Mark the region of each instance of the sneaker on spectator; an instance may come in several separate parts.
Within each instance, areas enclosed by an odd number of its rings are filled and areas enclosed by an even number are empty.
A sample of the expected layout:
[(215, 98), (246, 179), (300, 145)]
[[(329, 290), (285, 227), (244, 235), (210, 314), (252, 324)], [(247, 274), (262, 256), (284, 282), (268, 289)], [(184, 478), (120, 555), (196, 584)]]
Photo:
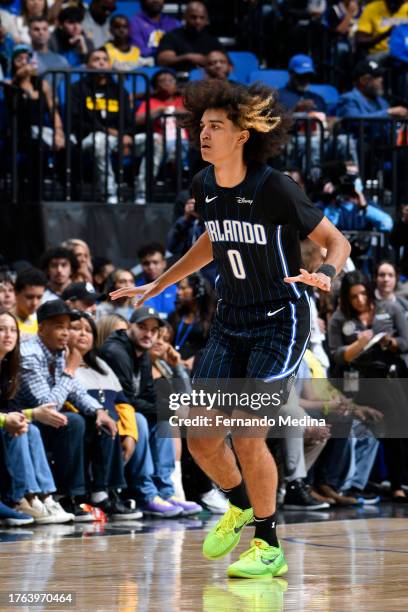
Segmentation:
[(134, 201), (135, 204), (138, 205), (145, 205), (146, 203), (146, 196), (144, 192), (139, 192)]
[(365, 505), (369, 505), (376, 504), (380, 502), (380, 496), (374, 493), (366, 492), (356, 488), (357, 487), (353, 487), (341, 493), (344, 495), (350, 497), (356, 498), (358, 502)]
[(311, 510), (311, 511), (329, 508), (330, 504), (326, 502), (319, 502), (312, 497), (303, 479), (299, 478), (286, 484), (286, 491), (284, 503), (284, 509), (291, 510)]
[(60, 504), (65, 512), (69, 513), (74, 515), (74, 522), (92, 522), (94, 519), (92, 512), (84, 509), (78, 504), (74, 498), (67, 497), (60, 499)]
[(204, 507), (209, 510), (213, 514), (223, 514), (228, 511), (229, 507), (227, 499), (225, 497), (218, 489), (212, 488), (211, 490), (202, 495), (200, 499)]
[(16, 506), (17, 510), (33, 517), (33, 518), (37, 524), (49, 524), (54, 522), (43, 503), (39, 499), (38, 497), (34, 497), (31, 501), (31, 504), (24, 496)]
[(118, 199), (117, 195), (113, 194), (109, 195), (108, 195), (107, 199), (107, 203), (110, 204), (118, 204)]
[(0, 524), (8, 526), (21, 526), (33, 523), (34, 519), (32, 516), (9, 507), (0, 501)]
[(73, 513), (69, 513), (65, 511), (59, 503), (53, 499), (54, 498), (50, 495), (45, 499), (44, 499), (43, 503), (47, 510), (50, 516), (54, 518), (53, 522), (56, 524), (60, 524), (69, 522), (74, 521), (75, 517)]
[(140, 519), (143, 515), (143, 513), (135, 507), (136, 508), (127, 507), (124, 502), (119, 499), (113, 499), (107, 498), (100, 502), (94, 505), (99, 508), (104, 512), (108, 519), (115, 520), (133, 520)]
[(142, 508), (145, 515), (155, 516), (163, 518), (172, 518), (181, 515), (183, 511), (182, 507), (178, 505), (177, 506), (163, 499), (159, 496), (156, 496)]
[(165, 500), (174, 506), (178, 506), (182, 508), (182, 516), (189, 516), (197, 514), (203, 510), (202, 506), (194, 502), (184, 500), (174, 495), (169, 498)]

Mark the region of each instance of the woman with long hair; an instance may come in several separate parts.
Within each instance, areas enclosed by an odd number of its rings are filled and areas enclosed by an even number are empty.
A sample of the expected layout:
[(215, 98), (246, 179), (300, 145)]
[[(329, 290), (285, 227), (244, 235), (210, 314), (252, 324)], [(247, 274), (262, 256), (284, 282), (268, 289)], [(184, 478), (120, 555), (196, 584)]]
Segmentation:
[(106, 315), (101, 318), (96, 322), (97, 332), (97, 348), (100, 349), (103, 345), (106, 339), (114, 332), (121, 329), (126, 330), (129, 328), (129, 324), (127, 320), (120, 314), (114, 313), (115, 314)]
[[(40, 432), (32, 422), (36, 420), (45, 424), (52, 424), (57, 427), (65, 424), (66, 417), (58, 413), (50, 403), (35, 408), (19, 412), (22, 426), (27, 419), (28, 426), (13, 434), (9, 433), (6, 428), (2, 430), (2, 440), (4, 447), (5, 465), (10, 477), (10, 487), (6, 494), (8, 502), (19, 511), (30, 516), (38, 523), (63, 523), (73, 520), (73, 515), (65, 512), (52, 496), (56, 489), (54, 481), (47, 459)], [(18, 325), (15, 316), (4, 309), (0, 307), (0, 398), (2, 410), (9, 411), (18, 387), (20, 360), (20, 341)]]
[[(125, 297), (113, 303), (111, 302), (103, 302), (97, 306), (97, 320), (107, 315), (114, 314), (119, 314), (127, 320), (129, 320), (134, 308), (132, 299)], [(133, 273), (129, 270), (119, 268), (112, 273), (107, 283), (107, 291), (110, 291), (122, 288), (130, 284), (134, 285), (135, 279)]]
[(91, 500), (92, 504), (98, 506), (113, 519), (128, 520), (142, 517), (142, 513), (134, 508), (129, 508), (118, 498), (116, 491), (127, 486), (124, 476), (124, 466), (132, 455), (134, 451), (136, 441), (138, 437), (134, 409), (128, 403), (117, 377), (107, 363), (99, 357), (96, 345), (97, 341), (97, 328), (92, 316), (85, 312), (77, 311), (78, 319), (71, 322), (69, 346), (78, 350), (82, 357), (82, 363), (76, 372), (75, 377), (87, 391), (91, 395), (96, 398), (114, 420), (118, 422), (118, 435), (113, 439), (103, 433), (99, 436), (94, 427), (89, 429), (87, 437), (88, 461), (92, 465)]
[(174, 347), (180, 354), (184, 365), (190, 372), (193, 368), (195, 359), (197, 355), (204, 347), (206, 343), (215, 308), (214, 303), (214, 295), (208, 283), (200, 273), (194, 273), (178, 283), (177, 290), (176, 310), (170, 314), (168, 320), (174, 331)]
[(370, 406), (385, 414), (379, 430), (372, 424), (373, 431), (379, 436), (385, 436), (383, 442), (387, 466), (391, 483), (393, 500), (397, 502), (408, 502), (402, 487), (408, 480), (408, 449), (407, 440), (399, 437), (404, 431), (406, 399), (401, 383), (396, 376), (405, 368), (402, 356), (408, 349), (408, 323), (401, 308), (389, 299), (376, 304), (371, 284), (362, 272), (356, 271), (345, 275), (342, 281), (340, 292), (340, 305), (329, 322), (328, 339), (331, 354), (335, 364), (336, 376), (343, 381), (344, 391), (349, 394), (353, 392), (353, 398), (356, 403)]

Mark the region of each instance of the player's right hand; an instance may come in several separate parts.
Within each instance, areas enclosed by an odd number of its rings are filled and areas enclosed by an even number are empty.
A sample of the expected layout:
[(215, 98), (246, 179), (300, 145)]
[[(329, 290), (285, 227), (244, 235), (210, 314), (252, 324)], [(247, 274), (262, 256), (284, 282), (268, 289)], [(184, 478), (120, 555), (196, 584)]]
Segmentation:
[(110, 297), (113, 301), (120, 298), (127, 297), (132, 297), (137, 296), (137, 299), (134, 304), (136, 308), (140, 306), (148, 299), (157, 295), (161, 293), (162, 289), (159, 287), (157, 282), (153, 282), (138, 287), (132, 286), (125, 287), (114, 291), (109, 294)]

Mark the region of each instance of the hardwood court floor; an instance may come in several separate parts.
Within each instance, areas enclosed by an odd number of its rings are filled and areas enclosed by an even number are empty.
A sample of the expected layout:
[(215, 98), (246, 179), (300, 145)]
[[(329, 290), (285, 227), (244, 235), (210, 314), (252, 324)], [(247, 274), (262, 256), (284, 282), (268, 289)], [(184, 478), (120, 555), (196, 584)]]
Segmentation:
[[(72, 592), (76, 594), (76, 606), (64, 605), (24, 609), (141, 612), (218, 612), (349, 611), (408, 611), (408, 525), (407, 510), (400, 508), (392, 519), (386, 512), (372, 509), (374, 513), (386, 515), (379, 518), (370, 518), (370, 512), (351, 515), (369, 518), (327, 520), (323, 514), (313, 513), (313, 522), (289, 524), (280, 527), (280, 536), (284, 544), (289, 563), (289, 572), (285, 578), (268, 581), (226, 580), (225, 573), (230, 557), (209, 563), (200, 553), (203, 537), (215, 520), (187, 519), (124, 524), (55, 526), (0, 530), (0, 610), (23, 609), (7, 606), (6, 593), (26, 591), (55, 592)], [(243, 535), (241, 544), (231, 557), (244, 550), (253, 530), (248, 528)], [(330, 517), (343, 516), (330, 513)]]

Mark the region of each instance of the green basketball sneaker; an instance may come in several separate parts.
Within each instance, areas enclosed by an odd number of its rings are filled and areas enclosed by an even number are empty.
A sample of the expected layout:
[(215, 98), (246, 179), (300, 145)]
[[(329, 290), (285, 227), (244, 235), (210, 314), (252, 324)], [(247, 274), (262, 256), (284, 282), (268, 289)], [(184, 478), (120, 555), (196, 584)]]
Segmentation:
[(229, 566), (227, 572), (228, 577), (251, 578), (265, 578), (273, 576), (281, 576), (287, 572), (288, 568), (282, 547), (274, 547), (269, 545), (262, 539), (256, 538), (251, 541), (250, 548), (240, 555), (239, 560)]
[(214, 560), (222, 557), (231, 551), (239, 542), (243, 527), (253, 520), (253, 512), (252, 508), (243, 510), (233, 505), (229, 501), (229, 509), (208, 534), (205, 539), (203, 545), (203, 555), (210, 560)]

